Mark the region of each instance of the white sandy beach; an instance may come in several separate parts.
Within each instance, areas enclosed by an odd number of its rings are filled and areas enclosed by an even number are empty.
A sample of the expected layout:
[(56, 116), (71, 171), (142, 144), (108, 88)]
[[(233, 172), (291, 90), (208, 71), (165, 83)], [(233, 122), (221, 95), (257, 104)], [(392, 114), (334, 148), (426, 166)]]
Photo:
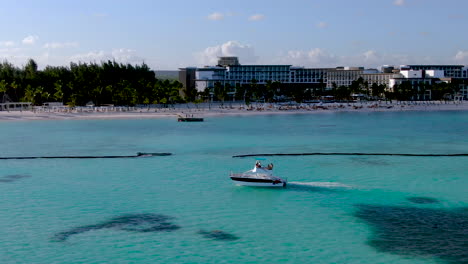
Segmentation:
[(48, 108), (37, 107), (33, 110), (23, 111), (0, 111), (0, 121), (45, 120), (68, 120), (91, 119), (131, 119), (154, 118), (176, 118), (180, 116), (210, 117), (215, 116), (246, 115), (273, 114), (311, 114), (345, 112), (389, 112), (412, 111), (464, 111), (468, 110), (468, 102), (441, 102), (438, 101), (434, 102), (382, 102), (378, 103), (374, 102), (307, 104), (295, 104), (289, 105), (285, 103), (280, 104), (256, 103), (247, 106), (239, 102), (233, 103), (225, 102), (223, 105), (219, 103), (210, 104), (206, 103), (196, 105), (192, 104), (178, 104), (168, 108), (149, 108), (145, 107), (141, 108), (133, 107), (108, 108), (102, 107), (60, 108)]

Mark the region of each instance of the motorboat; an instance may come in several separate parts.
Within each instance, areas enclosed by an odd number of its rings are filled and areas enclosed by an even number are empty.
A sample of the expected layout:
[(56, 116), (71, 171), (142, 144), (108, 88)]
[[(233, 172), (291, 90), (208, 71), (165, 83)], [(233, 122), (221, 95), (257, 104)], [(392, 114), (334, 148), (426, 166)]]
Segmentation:
[(192, 115), (187, 115), (184, 117), (180, 115), (178, 115), (178, 122), (203, 122), (204, 120), (204, 118), (199, 117), (195, 117)]
[(287, 178), (281, 178), (273, 175), (273, 164), (270, 164), (266, 167), (262, 167), (259, 161), (257, 161), (253, 169), (242, 173), (230, 173), (230, 177), (233, 182), (238, 185), (244, 186), (267, 187), (286, 187), (287, 182)]
[(178, 120), (178, 122), (203, 122), (204, 120), (204, 118), (190, 117), (179, 117)]

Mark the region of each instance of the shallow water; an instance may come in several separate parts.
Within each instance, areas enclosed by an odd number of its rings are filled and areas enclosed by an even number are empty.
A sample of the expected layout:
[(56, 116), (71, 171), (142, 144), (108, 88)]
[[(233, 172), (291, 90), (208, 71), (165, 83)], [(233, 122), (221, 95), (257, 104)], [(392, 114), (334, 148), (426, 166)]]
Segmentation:
[[(393, 113), (329, 113), (309, 115), (272, 115), (208, 118), (204, 123), (179, 123), (172, 119), (0, 122), (1, 156), (92, 155), (132, 155), (138, 152), (173, 152), (173, 156), (130, 159), (65, 160), (0, 160), (0, 191), (2, 198), (0, 220), (0, 263), (243, 263), (247, 262), (280, 263), (468, 263), (468, 233), (467, 219), (468, 157), (418, 157), (326, 156), (271, 157), (277, 175), (287, 177), (290, 183), (287, 188), (275, 190), (233, 186), (228, 177), (229, 171), (244, 171), (254, 166), (255, 158), (232, 158), (232, 155), (255, 153), (332, 152), (443, 153), (468, 153), (468, 112), (397, 112)], [(131, 221), (122, 223), (118, 219), (127, 219)]]

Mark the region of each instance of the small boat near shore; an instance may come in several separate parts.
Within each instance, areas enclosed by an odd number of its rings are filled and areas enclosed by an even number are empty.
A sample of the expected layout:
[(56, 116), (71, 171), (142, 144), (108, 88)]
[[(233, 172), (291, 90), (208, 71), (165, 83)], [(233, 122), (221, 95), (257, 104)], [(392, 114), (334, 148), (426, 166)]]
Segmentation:
[(287, 182), (287, 178), (281, 178), (273, 175), (273, 164), (270, 164), (266, 167), (262, 167), (260, 162), (258, 160), (253, 169), (242, 173), (230, 173), (230, 177), (233, 182), (237, 185), (245, 186), (264, 187), (286, 187)]
[(179, 114), (178, 121), (179, 122), (203, 122), (204, 120), (204, 118), (196, 117), (195, 118), (192, 114), (191, 116), (187, 115), (184, 117), (180, 115)]
[(204, 120), (203, 118), (187, 117), (183, 118), (185, 117), (179, 117), (178, 120), (178, 122), (203, 122)]

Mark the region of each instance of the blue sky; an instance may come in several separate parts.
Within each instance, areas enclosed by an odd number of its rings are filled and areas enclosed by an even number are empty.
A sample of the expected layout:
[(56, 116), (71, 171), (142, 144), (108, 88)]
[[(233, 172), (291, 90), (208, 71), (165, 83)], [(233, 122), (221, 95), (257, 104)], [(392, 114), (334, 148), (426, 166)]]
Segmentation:
[(212, 65), (218, 56), (239, 56), (242, 64), (288, 64), (311, 67), (350, 66), (378, 67), (383, 64), (468, 64), (468, 35), (466, 31), (468, 24), (468, 1), (464, 0), (290, 0), (238, 0), (234, 1), (214, 0), (182, 1), (139, 0), (127, 1), (114, 0), (74, 1), (43, 0), (39, 1), (25, 0), (8, 1), (0, 0), (0, 59), (9, 61), (19, 66), (24, 65), (29, 57), (35, 59), (41, 68), (47, 65), (69, 65), (70, 61), (98, 61), (112, 59), (126, 63), (140, 63), (144, 61), (152, 68), (159, 70), (174, 70), (178, 67)]

